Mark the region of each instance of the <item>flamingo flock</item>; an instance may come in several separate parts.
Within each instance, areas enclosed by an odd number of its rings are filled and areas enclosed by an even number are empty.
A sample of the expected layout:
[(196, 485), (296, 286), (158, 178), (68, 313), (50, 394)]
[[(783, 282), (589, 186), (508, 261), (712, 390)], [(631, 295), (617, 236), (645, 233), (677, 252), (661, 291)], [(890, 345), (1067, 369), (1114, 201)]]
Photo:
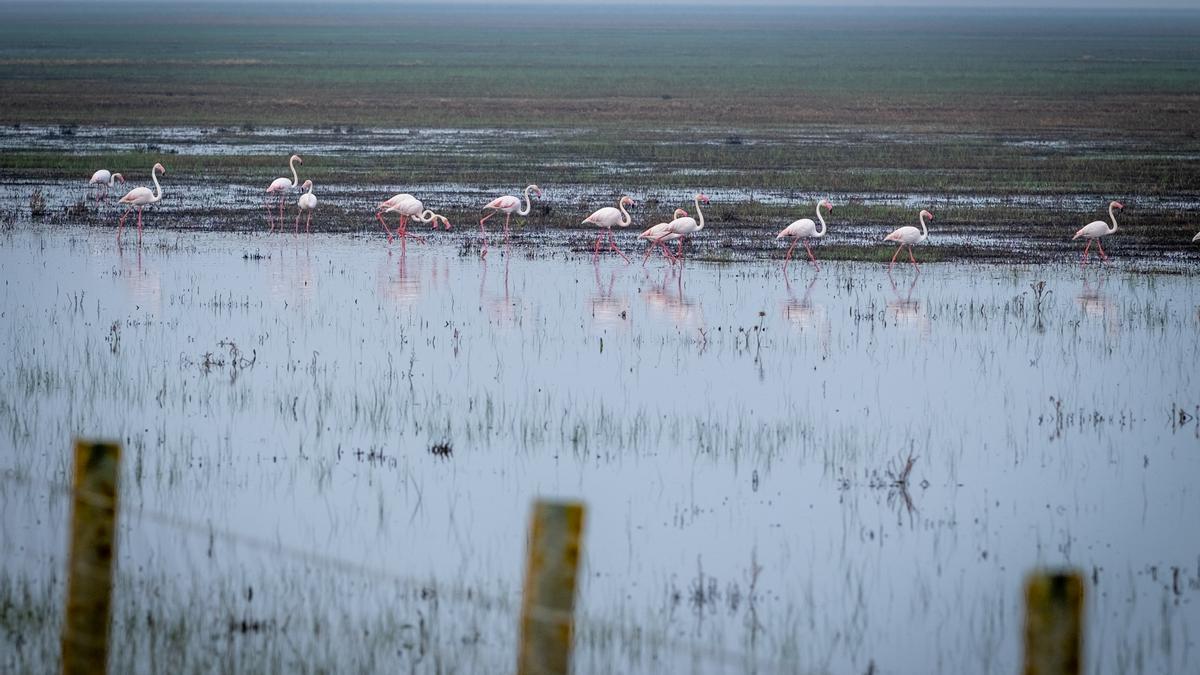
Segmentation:
[[(643, 261), (643, 267), (656, 247), (670, 264), (683, 263), (685, 241), (705, 229), (703, 206), (710, 205), (710, 198), (701, 192), (693, 196), (694, 218), (683, 208), (675, 209), (671, 221), (658, 223), (641, 232), (636, 239), (648, 241)], [(425, 238), (407, 231), (410, 222), (431, 224), (434, 231), (441, 225), (447, 232), (452, 228), (449, 219), (427, 207), (421, 200), (408, 193), (401, 193), (377, 204), (375, 215), (391, 243), (398, 237), (404, 246), (410, 237), (422, 242)], [(283, 228), (283, 213), (289, 193), (299, 188), (294, 232), (298, 234), (300, 217), (305, 217), (305, 231), (310, 233), (312, 217), (318, 206), (312, 179), (300, 182), (297, 168), (304, 160), (298, 155), (291, 155), (287, 163), (293, 177), (278, 177), (267, 187), (265, 204), (270, 232)], [(797, 245), (803, 245), (814, 268), (819, 271), (820, 266), (809, 242), (826, 236), (828, 229), (824, 212), (832, 213), (833, 205), (827, 198), (816, 201), (815, 219), (801, 217), (774, 235), (776, 240), (791, 240), (782, 264), (785, 275)], [(625, 194), (614, 206), (601, 207), (582, 220), (582, 224), (598, 228), (592, 258), (597, 261), (604, 243), (628, 264), (630, 260), (616, 243), (614, 228), (626, 229), (633, 224), (633, 217), (627, 208), (635, 206), (635, 200)], [(480, 228), (481, 257), (486, 258), (488, 249), (486, 222), (501, 213), (505, 213), (504, 234), (508, 243), (512, 215), (527, 216), (532, 212), (532, 197), (543, 198), (543, 190), (535, 184), (530, 184), (523, 190), (523, 198), (511, 195), (497, 197), (483, 206)], [(162, 201), (163, 191), (157, 177), (166, 173), (163, 165), (156, 162), (150, 173), (155, 188), (135, 187), (118, 201), (126, 207), (118, 223), (117, 240), (119, 245), (126, 219), (135, 207), (138, 212), (138, 239), (141, 243), (143, 207)], [(913, 246), (928, 241), (928, 221), (933, 221), (933, 213), (922, 209), (918, 215), (919, 226), (902, 226), (886, 235), (881, 241), (898, 245), (889, 263), (889, 271), (907, 246), (910, 263), (919, 271), (920, 267), (913, 252)], [(1115, 211), (1125, 208), (1121, 202), (1112, 201), (1108, 208), (1109, 221), (1093, 221), (1076, 231), (1071, 240), (1086, 239), (1081, 264), (1087, 265), (1092, 244), (1096, 244), (1101, 261), (1108, 261), (1100, 239), (1118, 231)], [(96, 202), (106, 201), (109, 188), (126, 181), (122, 174), (100, 169), (91, 176), (88, 185), (97, 185)], [(386, 218), (390, 214), (398, 218), (395, 232), (389, 227)], [(673, 253), (667, 245), (673, 242), (677, 245)], [(1191, 242), (1200, 242), (1199, 232)]]

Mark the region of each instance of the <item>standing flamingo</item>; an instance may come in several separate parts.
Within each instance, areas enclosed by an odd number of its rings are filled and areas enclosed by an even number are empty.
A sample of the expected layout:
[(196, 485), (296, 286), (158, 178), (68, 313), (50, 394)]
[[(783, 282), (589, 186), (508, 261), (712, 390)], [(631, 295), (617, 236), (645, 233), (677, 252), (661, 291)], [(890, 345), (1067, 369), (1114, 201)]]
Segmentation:
[[(665, 257), (674, 265), (674, 257), (666, 247), (666, 242), (678, 239), (680, 235), (670, 233), (670, 222), (660, 222), (639, 234), (638, 239), (647, 239), (648, 243), (643, 260), (644, 267), (651, 252), (656, 245), (660, 247)], [(678, 207), (674, 212), (672, 218), (677, 219), (687, 216), (687, 211)]]
[(822, 199), (816, 205), (816, 216), (820, 223), (819, 231), (813, 220), (808, 218), (803, 218), (795, 221), (778, 233), (775, 239), (792, 238), (793, 242), (789, 248), (783, 267), (785, 274), (796, 244), (803, 242), (811, 261), (819, 272), (820, 267), (815, 258), (807, 241), (802, 241), (808, 238), (825, 236), (827, 228), (821, 212), (822, 206), (830, 211), (834, 208), (829, 201)]
[(399, 220), (395, 235), (406, 241), (409, 236), (423, 241), (424, 238), (417, 235), (410, 235), (407, 231), (407, 226), (410, 220), (427, 223), (432, 222), (435, 230), (439, 221), (445, 224), (445, 229), (449, 230), (451, 226), (449, 222), (445, 217), (435, 214), (430, 210), (425, 208), (423, 203), (418, 199), (410, 195), (402, 194), (392, 206), (385, 208), (378, 214), (380, 222), (388, 233), (390, 244), (394, 234), (389, 230), (381, 214), (392, 213), (398, 214)]
[(271, 219), (271, 196), (277, 193), (279, 198), (279, 221), (278, 226), (282, 229), (284, 204), (287, 192), (296, 188), (299, 184), (295, 163), (303, 164), (301, 157), (297, 155), (292, 155), (289, 160), (289, 166), (294, 177), (290, 181), (285, 177), (276, 178), (266, 190), (267, 195), (266, 206), (269, 222), (271, 226), (269, 231), (274, 231), (276, 225)]
[(126, 183), (124, 177), (119, 173), (112, 173), (105, 169), (100, 169), (95, 172), (89, 181), (89, 184), (99, 184), (99, 188), (96, 197), (97, 204), (102, 200), (107, 202), (108, 193), (110, 188), (114, 186), (118, 181), (122, 184)]
[(301, 190), (306, 192), (300, 196), (297, 202), (297, 215), (295, 223), (295, 231), (298, 235), (298, 224), (300, 217), (303, 213), (307, 212), (306, 225), (306, 233), (310, 232), (311, 216), (317, 206), (318, 200), (312, 191), (313, 187), (313, 183), (311, 179), (307, 179), (301, 186)]
[(1105, 221), (1094, 221), (1079, 229), (1071, 240), (1075, 240), (1081, 237), (1089, 239), (1085, 248), (1081, 265), (1087, 263), (1089, 250), (1093, 240), (1097, 244), (1102, 260), (1108, 260), (1099, 240), (1102, 237), (1116, 232), (1117, 226), (1113, 209), (1123, 209), (1123, 204), (1116, 201), (1111, 201), (1108, 211), (1111, 221), (1111, 229)]
[(161, 163), (156, 163), (152, 169), (152, 178), (155, 188), (153, 192), (148, 187), (135, 187), (119, 200), (119, 203), (130, 205), (120, 219), (117, 234), (117, 243), (120, 244), (120, 238), (126, 218), (134, 207), (138, 209), (137, 225), (138, 229), (138, 241), (140, 245), (142, 235), (142, 213), (144, 206), (160, 201), (162, 197), (162, 191), (156, 175), (161, 172), (165, 176), (165, 169)]
[(904, 226), (895, 230), (885, 237), (884, 241), (890, 241), (900, 243), (889, 265), (889, 271), (891, 270), (899, 253), (906, 245), (909, 249), (910, 261), (919, 272), (919, 266), (916, 262), (912, 250), (912, 245), (923, 242), (927, 239), (928, 233), (925, 218), (932, 220), (933, 216), (928, 210), (922, 210), (919, 215), (921, 229), (911, 226)]
[(629, 260), (625, 255), (614, 243), (612, 231), (612, 227), (628, 227), (632, 222), (632, 217), (624, 208), (635, 204), (634, 200), (627, 196), (621, 196), (617, 208), (611, 207), (603, 207), (585, 218), (582, 224), (594, 224), (603, 230), (598, 234), (594, 250), (594, 261), (598, 259), (601, 241), (605, 235), (606, 230), (610, 249), (616, 251), (628, 264)]
[(708, 204), (710, 199), (702, 193), (697, 193), (694, 197), (694, 203), (696, 210), (698, 221), (690, 216), (683, 216), (672, 221), (668, 226), (669, 234), (678, 235), (678, 248), (676, 254), (676, 259), (682, 259), (682, 246), (686, 237), (699, 231), (703, 230), (705, 222), (700, 203)]
[(482, 210), (492, 212), (480, 219), (481, 236), (483, 241), (481, 257), (486, 257), (487, 247), (487, 239), (484, 224), (488, 219), (501, 212), (506, 213), (505, 228), (505, 242), (509, 241), (509, 226), (511, 215), (515, 213), (520, 216), (527, 216), (531, 211), (530, 192), (535, 193), (541, 199), (542, 191), (536, 184), (530, 184), (524, 191), (524, 206), (521, 208), (521, 200), (514, 196), (509, 195), (498, 197), (487, 204)]

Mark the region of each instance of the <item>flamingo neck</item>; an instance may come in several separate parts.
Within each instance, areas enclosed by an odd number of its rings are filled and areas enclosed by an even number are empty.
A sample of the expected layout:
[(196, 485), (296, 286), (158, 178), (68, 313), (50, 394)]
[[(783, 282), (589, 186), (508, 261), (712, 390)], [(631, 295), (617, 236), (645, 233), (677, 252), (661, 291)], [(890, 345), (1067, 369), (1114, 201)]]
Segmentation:
[(698, 197), (694, 197), (694, 204), (696, 209), (697, 217), (698, 224), (697, 231), (702, 230), (704, 227), (705, 222), (700, 202)]
[(155, 188), (155, 192), (154, 196), (152, 200), (154, 202), (161, 200), (162, 193), (161, 188), (157, 176), (157, 170), (152, 169), (152, 178)]
[(925, 218), (925, 213), (920, 213), (919, 217), (922, 230), (922, 240), (926, 239), (928, 234), (927, 229)]
[(291, 170), (293, 174), (293, 179), (291, 187), (294, 189), (299, 185), (297, 171), (295, 165), (296, 158), (294, 157), (289, 160), (289, 165)]
[(531, 186), (525, 189), (524, 194), (525, 202), (524, 207), (518, 210), (515, 214), (522, 216), (527, 216), (531, 211), (531, 202), (530, 198)]
[(632, 222), (632, 218), (630, 214), (625, 210), (624, 200), (619, 201), (618, 208), (622, 215), (623, 216), (620, 222), (620, 226), (625, 227), (629, 226)]
[(412, 217), (413, 219), (423, 223), (427, 223), (432, 221), (436, 215), (430, 209), (426, 209), (420, 214)]
[(1110, 233), (1117, 231), (1117, 223), (1115, 218), (1114, 207), (1110, 204), (1108, 212), (1109, 212), (1111, 222), (1112, 226), (1108, 231)]
[(821, 237), (825, 235), (826, 231), (826, 223), (823, 218), (821, 206), (821, 202), (818, 202), (816, 209), (816, 215), (821, 227), (815, 234), (816, 237)]
[(111, 187), (115, 186), (118, 180), (123, 180), (122, 174), (118, 173), (110, 174), (109, 185)]

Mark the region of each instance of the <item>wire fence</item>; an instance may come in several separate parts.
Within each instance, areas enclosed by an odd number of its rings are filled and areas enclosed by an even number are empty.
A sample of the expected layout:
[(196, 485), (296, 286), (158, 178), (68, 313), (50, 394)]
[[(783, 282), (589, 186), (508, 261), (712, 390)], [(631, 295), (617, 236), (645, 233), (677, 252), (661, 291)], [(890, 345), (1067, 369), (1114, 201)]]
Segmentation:
[[(397, 573), (392, 570), (271, 540), (258, 536), (217, 527), (212, 524), (152, 509), (124, 506), (119, 517), (134, 516), (150, 523), (189, 535), (219, 541), (237, 547), (273, 556), (278, 556), (333, 573), (349, 573), (374, 581), (385, 583), (416, 593), (429, 591), (432, 579)], [(806, 668), (799, 658), (754, 653), (726, 648), (711, 642), (704, 643), (665, 634), (660, 630), (601, 619), (576, 610), (573, 615), (551, 607), (535, 606), (530, 609), (535, 620), (555, 625), (574, 619), (575, 632), (602, 633), (624, 643), (669, 651), (722, 668), (761, 669), (768, 672), (804, 672)], [(68, 500), (76, 497), (100, 506), (111, 505), (111, 498), (75, 489), (54, 481), (25, 476), (13, 469), (0, 469), (0, 482), (44, 492), (47, 496)], [(436, 583), (434, 590), (437, 599), (472, 605), (491, 610), (499, 609), (515, 613), (521, 602), (517, 593), (500, 595), (462, 586), (445, 587)]]

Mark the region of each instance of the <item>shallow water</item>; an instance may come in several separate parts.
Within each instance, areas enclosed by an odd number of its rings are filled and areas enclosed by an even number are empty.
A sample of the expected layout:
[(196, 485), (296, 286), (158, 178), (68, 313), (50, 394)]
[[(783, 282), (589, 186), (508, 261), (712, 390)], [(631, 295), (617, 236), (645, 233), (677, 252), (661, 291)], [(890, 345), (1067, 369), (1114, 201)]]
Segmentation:
[[(787, 284), (774, 264), (689, 265), (680, 276), (655, 258), (644, 268), (611, 258), (495, 248), (487, 263), (441, 242), (388, 249), (380, 237), (148, 232), (145, 249), (114, 249), (111, 232), (72, 228), (8, 231), (0, 241), (0, 341), (8, 357), (0, 366), (0, 535), (18, 546), (4, 557), (4, 578), (61, 597), (69, 442), (74, 435), (119, 437), (126, 445), (116, 662), (125, 669), (160, 669), (172, 648), (190, 656), (177, 670), (243, 666), (317, 662), (347, 668), (494, 671), (512, 664), (527, 511), (534, 496), (579, 497), (588, 507), (578, 646), (580, 671), (833, 672), (1014, 672), (1018, 660), (1022, 576), (1039, 565), (1077, 565), (1089, 575), (1088, 672), (1190, 672), (1198, 667), (1193, 635), (1200, 613), (1200, 544), (1189, 534), (1200, 513), (1193, 482), (1200, 469), (1200, 387), (1190, 365), (1200, 357), (1200, 278), (1061, 266), (897, 265), (826, 263), (819, 274), (797, 263)], [(54, 619), (22, 640), (1, 632), (6, 670), (50, 670), (58, 633)], [(192, 621), (181, 646), (124, 631), (146, 611)], [(362, 634), (364, 625), (403, 636), (428, 635), (429, 653)], [(910, 451), (917, 458), (906, 490), (891, 477)], [(233, 631), (229, 620), (247, 616), (267, 622), (260, 631)], [(250, 362), (234, 368), (223, 341), (233, 341)], [(327, 622), (319, 639), (301, 628), (313, 616)], [(1040, 312), (1029, 283), (1046, 281)], [(429, 453), (439, 441), (453, 446), (449, 459)]]

